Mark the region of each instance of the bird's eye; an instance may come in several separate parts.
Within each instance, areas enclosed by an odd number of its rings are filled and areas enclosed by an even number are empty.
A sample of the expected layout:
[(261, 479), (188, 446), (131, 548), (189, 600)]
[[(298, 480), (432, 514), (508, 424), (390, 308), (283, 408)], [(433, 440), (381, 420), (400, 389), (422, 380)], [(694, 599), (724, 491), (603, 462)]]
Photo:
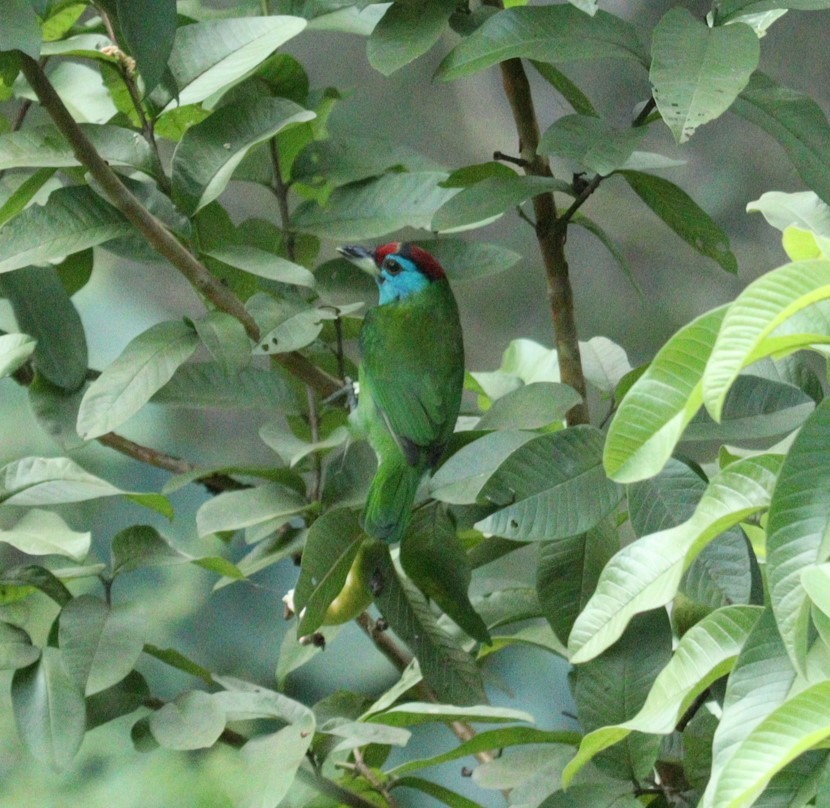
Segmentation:
[(396, 275), (400, 273), (402, 269), (401, 264), (396, 260), (392, 258), (386, 258), (383, 263), (383, 269), (391, 275)]

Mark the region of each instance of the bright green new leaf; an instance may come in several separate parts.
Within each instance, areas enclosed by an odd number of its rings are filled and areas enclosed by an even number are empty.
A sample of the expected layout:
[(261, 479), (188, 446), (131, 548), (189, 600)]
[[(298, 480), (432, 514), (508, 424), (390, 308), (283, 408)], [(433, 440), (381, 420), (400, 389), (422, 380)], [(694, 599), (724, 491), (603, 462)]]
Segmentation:
[(225, 713), (215, 696), (194, 689), (182, 694), (150, 715), (149, 726), (153, 736), (160, 745), (170, 749), (185, 751), (210, 747), (217, 741), (225, 726)]
[(301, 32), (306, 26), (306, 20), (299, 17), (274, 15), (269, 17), (249, 17), (213, 20), (180, 27), (176, 32), (168, 64), (179, 91), (177, 99), (165, 94), (163, 105), (165, 111), (175, 107), (198, 103), (212, 96), (225, 92), (244, 78), (278, 47)]
[(810, 305), (830, 298), (830, 259), (816, 259), (790, 263), (762, 276), (748, 286), (728, 308), (703, 376), (703, 396), (707, 409), (715, 420), (720, 420), (728, 392), (742, 368), (763, 357), (830, 340), (826, 334), (774, 334), (777, 328)]
[(830, 125), (821, 107), (805, 94), (778, 85), (766, 75), (756, 71), (748, 85), (734, 102), (731, 109), (739, 116), (758, 126), (776, 139), (783, 148), (802, 180), (826, 202), (830, 203), (830, 179), (826, 167), (830, 162)]
[(0, 51), (19, 50), (33, 59), (40, 58), (41, 34), (38, 19), (29, 0), (4, 0), (3, 7), (3, 24), (0, 28)]
[(225, 492), (205, 502), (199, 509), (196, 516), (196, 523), (199, 535), (203, 536), (222, 531), (233, 531), (263, 522), (278, 517), (288, 520), (291, 516), (300, 513), (308, 507), (306, 500), (294, 490), (277, 483), (270, 483), (265, 485), (238, 491)]
[(592, 172), (605, 176), (624, 166), (646, 133), (646, 129), (642, 127), (619, 130), (614, 128), (606, 121), (597, 117), (585, 115), (568, 115), (560, 118), (544, 133), (539, 145), (539, 153), (552, 155), (574, 161)]
[(440, 187), (440, 183), (448, 177), (445, 172), (419, 172), (415, 173), (391, 173), (365, 182), (353, 183), (336, 189), (323, 207), (310, 201), (298, 206), (292, 221), (296, 228), (333, 240), (372, 239), (407, 226), (430, 230), (435, 212), (459, 190)]
[(670, 660), (657, 676), (645, 702), (636, 716), (622, 723), (594, 730), (583, 738), (576, 756), (567, 766), (563, 775), (563, 783), (567, 786), (579, 770), (599, 752), (622, 740), (633, 731), (664, 736), (673, 732), (678, 721), (697, 696), (714, 681), (729, 672), (749, 634), (763, 610), (755, 606), (729, 606), (709, 614), (684, 634)]
[(61, 663), (61, 652), (56, 648), (43, 648), (40, 659), (28, 667), (15, 671), (11, 687), (11, 699), (19, 735), (28, 749), (35, 758), (58, 769), (66, 769), (75, 756), (82, 742), (86, 726), (85, 704), (83, 694), (71, 681), (65, 672)]
[(172, 192), (174, 201), (185, 213), (192, 214), (219, 196), (231, 180), (233, 172), (251, 148), (269, 139), (291, 124), (310, 121), (316, 114), (284, 98), (256, 97), (231, 103), (221, 107), (206, 119), (188, 129), (174, 152), (172, 164)]
[(87, 186), (72, 186), (59, 189), (52, 193), (44, 206), (30, 206), (0, 229), (0, 274), (34, 264), (43, 264), (62, 260), (65, 256), (128, 234), (133, 230), (119, 212)]
[(404, 2), (392, 3), (370, 35), (367, 44), (367, 56), (370, 64), (377, 70), (387, 76), (409, 63), (429, 50), (438, 40), (447, 27), (447, 21), (456, 8), (454, 0), (440, 0), (421, 5)]
[(303, 266), (287, 260), (273, 253), (251, 246), (231, 244), (212, 248), (207, 252), (209, 256), (229, 265), (263, 278), (288, 284), (309, 287), (313, 286), (315, 282), (313, 274)]
[(194, 330), (184, 322), (171, 321), (157, 324), (133, 339), (114, 362), (106, 368), (87, 390), (79, 408), (77, 428), (80, 435), (86, 439), (100, 436), (114, 429), (140, 410), (160, 388), (168, 382), (175, 372), (196, 350), (199, 340)]
[(36, 343), (34, 339), (27, 334), (17, 333), (0, 335), (0, 378), (10, 375), (14, 372), (30, 358), (35, 349)]
[(702, 376), (727, 308), (723, 306), (699, 317), (676, 333), (659, 351), (647, 369), (623, 398), (609, 430), (604, 450), (604, 464), (610, 477), (620, 482), (634, 482), (654, 475), (665, 465), (685, 429), (702, 404)]
[(31, 638), (23, 629), (5, 622), (0, 622), (0, 670), (14, 670), (30, 666), (37, 661), (40, 655), (40, 649), (32, 644)]
[(439, 66), (436, 77), (444, 81), (460, 78), (511, 58), (520, 57), (558, 64), (565, 62), (590, 59), (631, 58), (647, 65), (647, 57), (632, 24), (601, 10), (592, 18), (570, 5), (557, 5), (517, 7), (493, 14), (472, 34), (455, 47)]
[(737, 262), (731, 250), (728, 235), (687, 193), (673, 183), (660, 177), (638, 171), (625, 170), (619, 172), (643, 201), (657, 215), (680, 237), (701, 254), (717, 262), (724, 270), (733, 274), (737, 273)]
[(176, 0), (117, 0), (116, 5), (118, 23), (130, 52), (135, 59), (137, 68), (143, 80), (145, 93), (151, 92), (161, 79), (173, 46), (177, 25)]
[(487, 223), (534, 196), (562, 189), (563, 182), (550, 177), (528, 176), (515, 174), (511, 177), (493, 176), (482, 180), (456, 193), (438, 209), (432, 219), (432, 229), (439, 231), (452, 231)]
[(83, 562), (89, 552), (91, 540), (91, 532), (73, 531), (58, 514), (46, 510), (32, 509), (16, 522), (12, 528), (0, 531), (0, 542), (8, 544), (29, 555), (60, 555), (70, 558), (79, 563)]
[(592, 528), (617, 505), (622, 495), (621, 487), (607, 478), (602, 463), (603, 434), (591, 427), (575, 427), (535, 438), (517, 449), (504, 461), (481, 489), (481, 498), (501, 508), (475, 525), (478, 530), (517, 541), (556, 539), (576, 535)]
[(124, 607), (110, 607), (103, 601), (90, 595), (82, 595), (75, 598), (63, 608), (60, 618), (59, 637), (63, 666), (73, 683), (86, 695), (97, 693), (119, 682), (132, 670), (143, 649), (144, 641), (144, 621), (139, 614)]
[(573, 627), (569, 641), (572, 663), (590, 660), (607, 648), (618, 638), (633, 615), (665, 605), (676, 596), (684, 572), (705, 546), (721, 533), (768, 506), (783, 459), (780, 455), (767, 454), (738, 460), (713, 477), (690, 519), (678, 525), (643, 537), (621, 549), (605, 567), (593, 596)]
[(658, 110), (680, 144), (688, 140), (699, 126), (717, 118), (728, 109), (739, 93), (747, 84), (758, 63), (760, 52), (758, 37), (749, 26), (739, 24), (710, 28), (701, 20), (697, 20), (685, 8), (673, 8), (668, 11), (654, 29), (650, 78)]

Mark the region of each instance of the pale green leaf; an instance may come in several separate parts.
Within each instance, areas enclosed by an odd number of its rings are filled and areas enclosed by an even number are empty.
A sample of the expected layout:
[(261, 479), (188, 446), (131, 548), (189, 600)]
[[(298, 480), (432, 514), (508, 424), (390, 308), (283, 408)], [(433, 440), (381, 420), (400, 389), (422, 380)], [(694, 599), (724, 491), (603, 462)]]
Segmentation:
[(21, 181), (11, 194), (7, 196), (0, 207), (0, 227), (16, 216), (34, 201), (45, 201), (49, 193), (53, 188), (55, 169), (48, 168), (38, 170)]
[(157, 324), (133, 339), (114, 362), (91, 384), (84, 396), (79, 410), (77, 428), (80, 435), (87, 439), (102, 435), (117, 427), (141, 409), (159, 389), (169, 381), (178, 367), (192, 355), (198, 344), (198, 338), (193, 329), (183, 322), (172, 321)]
[(29, 335), (20, 333), (0, 335), (0, 378), (10, 375), (26, 362), (35, 350), (36, 343)]
[(37, 60), (40, 56), (41, 35), (38, 17), (35, 13), (29, 0), (4, 0), (3, 7), (3, 24), (0, 30), (0, 52), (5, 51), (18, 50), (30, 57)]
[(605, 337), (595, 336), (588, 340), (579, 342), (581, 360), (586, 380), (603, 393), (610, 394), (614, 391), (621, 380), (632, 368), (625, 350), (619, 345)]
[(305, 510), (308, 506), (306, 500), (294, 490), (277, 483), (271, 483), (239, 491), (225, 492), (205, 502), (199, 509), (196, 516), (196, 525), (200, 536), (205, 536), (216, 532), (241, 529), (278, 517), (288, 518)]
[(536, 382), (522, 386), (496, 400), (484, 414), (476, 426), (477, 430), (539, 429), (564, 418), (568, 411), (582, 400), (578, 393), (568, 385), (552, 382)]
[(572, 662), (582, 662), (599, 654), (619, 637), (632, 615), (667, 604), (676, 595), (684, 572), (704, 547), (722, 532), (768, 506), (783, 458), (779, 455), (759, 455), (734, 462), (712, 478), (693, 515), (685, 522), (641, 538), (623, 548), (606, 565), (593, 596), (573, 627), (569, 641)]
[(27, 667), (37, 661), (40, 655), (40, 649), (32, 644), (31, 638), (23, 629), (5, 622), (0, 622), (0, 670), (12, 670)]
[(149, 726), (153, 736), (160, 745), (173, 750), (191, 750), (205, 748), (211, 746), (217, 741), (225, 726), (225, 713), (215, 697), (204, 692), (195, 690), (184, 693), (151, 714), (149, 718)]
[(266, 251), (253, 246), (228, 244), (211, 248), (207, 254), (211, 257), (229, 265), (263, 278), (288, 284), (309, 287), (313, 286), (315, 282), (313, 274), (304, 267)]
[(520, 722), (535, 723), (532, 715), (524, 711), (509, 708), (486, 706), (456, 706), (448, 704), (437, 704), (429, 702), (406, 702), (379, 713), (374, 713), (369, 720), (395, 727), (405, 727), (435, 722), (450, 723), (456, 721), (491, 723)]
[(783, 232), (791, 225), (830, 238), (830, 207), (812, 191), (805, 191), (788, 193), (772, 191), (763, 194), (757, 199), (748, 203), (745, 209), (749, 212), (760, 212), (769, 224)]
[(251, 359), (251, 343), (241, 322), (237, 318), (215, 309), (199, 320), (193, 321), (192, 324), (202, 343), (211, 355), (223, 374), (232, 377), (247, 367)]
[(436, 240), (419, 243), (439, 260), (451, 282), (470, 280), (505, 271), (522, 259), (520, 254), (498, 244), (490, 244), (477, 241), (470, 242), (452, 238), (442, 238)]
[(80, 563), (85, 559), (90, 549), (91, 532), (73, 531), (58, 514), (43, 510), (31, 509), (12, 528), (0, 531), (0, 542), (8, 544), (29, 555), (49, 555), (54, 554), (68, 557)]

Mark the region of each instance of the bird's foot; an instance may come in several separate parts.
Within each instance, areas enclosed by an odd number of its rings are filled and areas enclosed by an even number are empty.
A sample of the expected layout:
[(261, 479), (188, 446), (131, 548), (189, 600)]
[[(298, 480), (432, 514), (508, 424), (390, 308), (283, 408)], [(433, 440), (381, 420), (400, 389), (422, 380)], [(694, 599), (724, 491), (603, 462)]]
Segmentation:
[(359, 392), (359, 383), (354, 381), (347, 376), (343, 387), (322, 401), (324, 405), (331, 404), (345, 397), (347, 406), (351, 413), (357, 408)]

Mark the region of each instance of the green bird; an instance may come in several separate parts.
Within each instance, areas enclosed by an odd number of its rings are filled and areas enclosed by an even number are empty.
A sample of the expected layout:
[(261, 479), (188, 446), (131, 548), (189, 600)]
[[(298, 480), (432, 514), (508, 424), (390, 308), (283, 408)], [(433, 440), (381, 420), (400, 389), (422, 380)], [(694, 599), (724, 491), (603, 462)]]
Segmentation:
[(400, 541), (410, 520), (412, 504), (423, 476), (436, 467), (454, 430), (460, 406), (464, 374), (463, 340), (457, 304), (442, 266), (430, 253), (409, 243), (391, 243), (372, 249), (350, 245), (338, 249), (345, 257), (374, 276), (379, 288), (379, 304), (367, 312), (359, 337), (362, 359), (359, 371), (359, 401), (351, 420), (359, 433), (366, 435), (378, 458), (378, 468), (369, 491), (362, 521), (368, 535), (391, 543)]

